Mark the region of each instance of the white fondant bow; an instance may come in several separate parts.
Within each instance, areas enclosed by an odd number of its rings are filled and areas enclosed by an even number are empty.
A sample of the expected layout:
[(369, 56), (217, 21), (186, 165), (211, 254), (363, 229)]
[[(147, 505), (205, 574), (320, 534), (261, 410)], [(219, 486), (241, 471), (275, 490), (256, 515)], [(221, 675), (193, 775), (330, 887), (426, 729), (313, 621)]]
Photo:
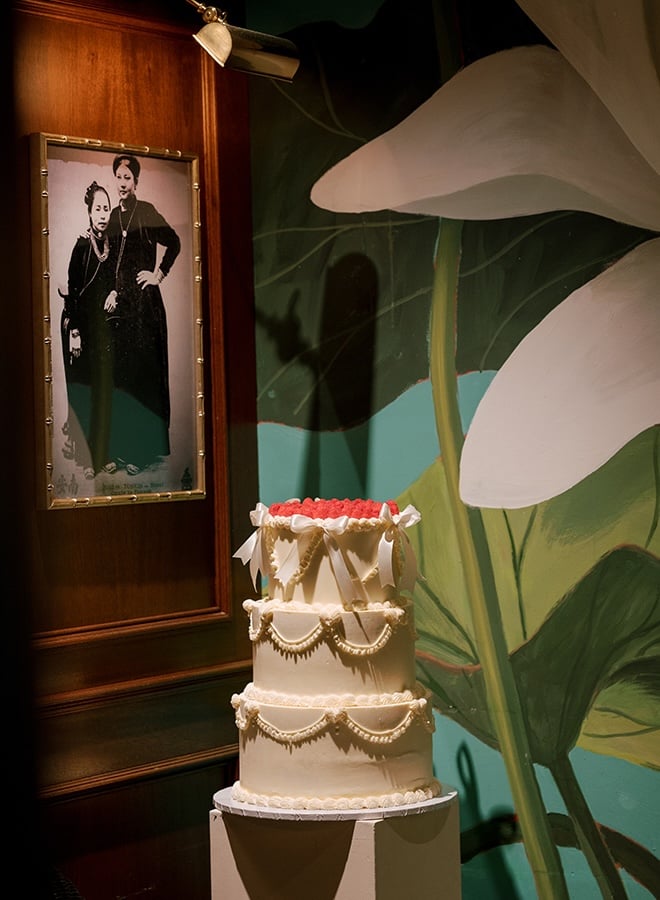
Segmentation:
[(401, 588), (408, 591), (412, 591), (417, 577), (417, 568), (414, 554), (407, 536), (403, 533), (402, 528), (407, 528), (421, 520), (420, 512), (411, 504), (399, 513), (392, 515), (388, 504), (383, 504), (380, 514), (383, 519), (388, 520), (391, 524), (386, 528), (381, 537), (378, 548), (378, 563), (381, 585), (395, 585), (395, 581), (393, 569), (393, 553), (394, 543), (397, 533), (400, 535), (404, 556), (404, 563), (401, 575)]
[(260, 501), (254, 510), (250, 512), (250, 519), (256, 529), (233, 555), (245, 564), (249, 562), (249, 568), (252, 581), (256, 591), (256, 583), (259, 570), (265, 576), (270, 575), (270, 568), (268, 555), (265, 544), (265, 532), (262, 527), (268, 515), (268, 507)]
[[(342, 552), (336, 539), (335, 535), (345, 532), (349, 519), (346, 515), (335, 519), (326, 519), (320, 527), (319, 521), (301, 514), (295, 514), (291, 517), (290, 526), (291, 531), (297, 534), (301, 534), (322, 528), (324, 542), (338, 587), (343, 600), (348, 603), (357, 596), (366, 602), (366, 595), (363, 585)], [(298, 546), (294, 543), (289, 554), (280, 567), (277, 577), (285, 587), (299, 565)]]

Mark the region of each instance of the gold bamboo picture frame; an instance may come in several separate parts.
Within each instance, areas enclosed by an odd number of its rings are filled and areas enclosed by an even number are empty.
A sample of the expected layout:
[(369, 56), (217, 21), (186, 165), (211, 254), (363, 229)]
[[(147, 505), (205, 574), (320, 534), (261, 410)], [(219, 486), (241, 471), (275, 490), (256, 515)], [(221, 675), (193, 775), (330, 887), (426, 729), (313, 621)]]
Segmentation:
[(51, 510), (205, 498), (203, 331), (202, 324), (199, 158), (192, 154), (106, 141), (41, 133), (30, 135), (32, 191), (38, 506)]

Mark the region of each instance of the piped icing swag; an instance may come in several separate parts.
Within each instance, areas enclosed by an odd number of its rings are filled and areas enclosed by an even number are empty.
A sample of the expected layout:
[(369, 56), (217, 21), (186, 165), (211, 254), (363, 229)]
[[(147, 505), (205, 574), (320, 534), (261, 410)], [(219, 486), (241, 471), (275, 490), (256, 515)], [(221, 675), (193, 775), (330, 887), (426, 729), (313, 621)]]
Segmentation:
[(395, 552), (401, 555), (400, 590), (412, 591), (417, 575), (415, 557), (403, 529), (417, 523), (421, 517), (416, 508), (410, 504), (401, 512), (393, 499), (385, 502), (357, 499), (307, 499), (294, 499), (268, 507), (260, 502), (249, 515), (256, 530), (233, 555), (249, 566), (254, 587), (259, 574), (268, 578), (275, 578), (285, 587), (300, 575), (306, 562), (299, 557), (297, 543), (293, 542), (289, 556), (276, 567), (269, 551), (269, 537), (274, 529), (285, 527), (295, 534), (309, 533), (325, 544), (336, 581), (345, 603), (349, 605), (354, 599), (365, 600), (363, 587), (336, 539), (348, 531), (358, 531), (365, 527), (381, 526), (381, 534), (378, 546), (377, 573), (382, 586), (395, 584), (394, 563)]

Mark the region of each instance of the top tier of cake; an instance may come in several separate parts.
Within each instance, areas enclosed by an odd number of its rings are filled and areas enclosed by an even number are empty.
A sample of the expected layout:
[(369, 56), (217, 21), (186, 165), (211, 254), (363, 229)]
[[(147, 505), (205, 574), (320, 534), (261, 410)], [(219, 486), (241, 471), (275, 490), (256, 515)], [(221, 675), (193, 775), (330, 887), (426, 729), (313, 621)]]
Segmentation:
[(308, 500), (292, 500), (267, 507), (260, 503), (250, 514), (255, 531), (234, 555), (249, 565), (255, 589), (259, 573), (267, 580), (268, 601), (322, 605), (338, 604), (348, 609), (370, 607), (374, 604), (400, 604), (402, 595), (411, 592), (417, 576), (415, 558), (404, 530), (420, 520), (419, 512), (411, 505), (400, 512), (394, 500), (381, 503), (370, 500)]

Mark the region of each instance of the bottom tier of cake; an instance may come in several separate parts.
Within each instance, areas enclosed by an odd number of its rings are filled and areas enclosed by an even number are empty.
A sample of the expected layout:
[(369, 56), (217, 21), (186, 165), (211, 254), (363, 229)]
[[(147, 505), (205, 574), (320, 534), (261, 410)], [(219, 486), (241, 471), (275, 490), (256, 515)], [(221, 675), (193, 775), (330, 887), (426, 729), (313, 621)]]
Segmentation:
[(421, 688), (396, 694), (306, 697), (295, 704), (290, 696), (258, 690), (251, 684), (232, 700), (240, 735), (240, 781), (235, 784), (232, 795), (236, 801), (270, 807), (316, 809), (350, 809), (389, 807), (422, 802), (439, 795), (441, 785), (433, 778), (432, 763), (433, 716), (425, 691)]

